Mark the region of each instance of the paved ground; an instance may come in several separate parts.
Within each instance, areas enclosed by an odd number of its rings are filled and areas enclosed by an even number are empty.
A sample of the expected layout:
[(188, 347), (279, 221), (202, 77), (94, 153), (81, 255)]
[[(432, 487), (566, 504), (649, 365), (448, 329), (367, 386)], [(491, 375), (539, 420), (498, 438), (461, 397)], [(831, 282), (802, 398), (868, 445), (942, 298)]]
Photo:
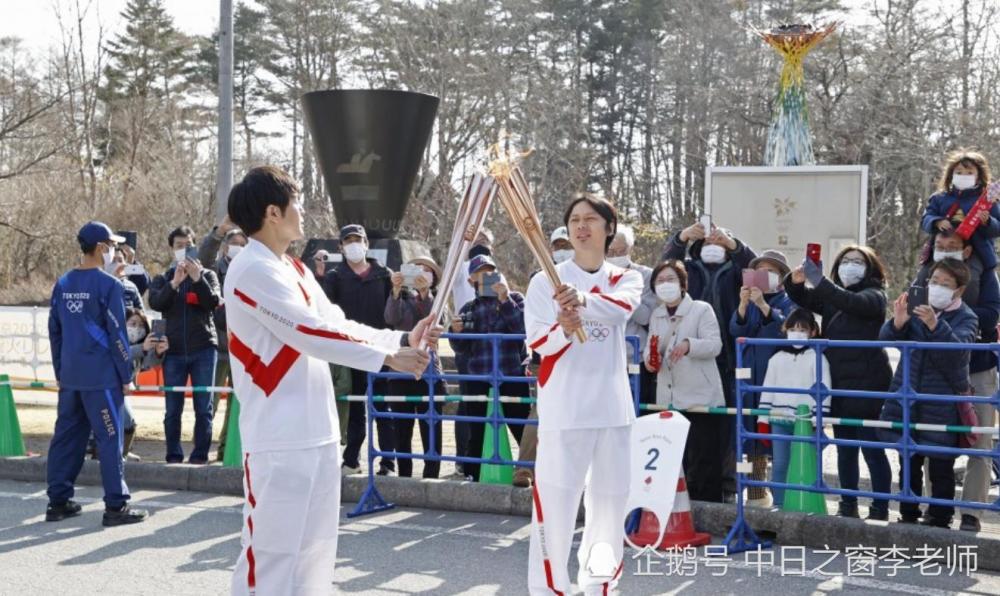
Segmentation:
[[(150, 521), (136, 526), (101, 529), (99, 491), (85, 486), (78, 495), (86, 505), (83, 516), (58, 523), (43, 522), (44, 485), (0, 480), (0, 594), (196, 595), (226, 593), (232, 568), (239, 551), (240, 499), (195, 493), (138, 492), (135, 501), (153, 512)], [(402, 509), (356, 520), (343, 519), (336, 580), (338, 592), (366, 595), (427, 594), (523, 594), (527, 561), (528, 520), (489, 515)], [(977, 572), (968, 575), (942, 560), (922, 573), (910, 560), (892, 577), (885, 561), (869, 577), (846, 575), (846, 556), (840, 553), (829, 566), (817, 571), (832, 555), (812, 552), (805, 555), (805, 576), (782, 576), (780, 552), (774, 553), (776, 564), (755, 564), (753, 556), (734, 555), (723, 576), (721, 567), (706, 570), (703, 550), (687, 561), (686, 576), (667, 572), (667, 562), (631, 552), (628, 556), (622, 588), (624, 594), (730, 594), (772, 596), (778, 591), (789, 594), (865, 594), (918, 593), (923, 596), (1000, 593), (1000, 575)], [(803, 569), (794, 563), (786, 563), (786, 569)]]

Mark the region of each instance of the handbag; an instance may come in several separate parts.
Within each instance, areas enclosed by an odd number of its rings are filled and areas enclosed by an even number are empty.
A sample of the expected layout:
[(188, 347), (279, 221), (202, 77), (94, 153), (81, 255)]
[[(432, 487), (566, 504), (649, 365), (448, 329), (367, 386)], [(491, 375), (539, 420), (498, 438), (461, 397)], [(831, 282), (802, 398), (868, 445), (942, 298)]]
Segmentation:
[[(979, 425), (978, 417), (972, 403), (965, 401), (958, 401), (956, 404), (961, 425), (974, 427)], [(977, 433), (963, 433), (959, 434), (959, 447), (965, 449), (972, 448), (975, 444), (978, 437)], [(971, 396), (973, 391), (970, 390), (962, 394)]]

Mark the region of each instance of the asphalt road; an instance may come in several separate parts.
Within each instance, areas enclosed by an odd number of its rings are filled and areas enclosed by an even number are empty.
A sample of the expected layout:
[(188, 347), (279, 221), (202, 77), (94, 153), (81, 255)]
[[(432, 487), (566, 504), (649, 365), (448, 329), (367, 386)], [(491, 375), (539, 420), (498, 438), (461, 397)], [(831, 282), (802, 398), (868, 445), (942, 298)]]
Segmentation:
[[(239, 551), (238, 532), (241, 521), (241, 499), (188, 492), (139, 491), (134, 496), (137, 505), (151, 509), (151, 520), (134, 526), (105, 529), (100, 526), (101, 508), (99, 487), (81, 487), (77, 499), (86, 505), (82, 516), (56, 523), (44, 523), (45, 493), (42, 484), (0, 481), (0, 594), (33, 595), (199, 595), (227, 593), (231, 570)], [(366, 595), (385, 594), (525, 594), (528, 542), (528, 519), (492, 515), (402, 509), (354, 520), (343, 519), (336, 578), (337, 592)], [(885, 560), (866, 577), (864, 568), (846, 575), (847, 557), (840, 553), (829, 565), (818, 571), (832, 555), (813, 552), (805, 554), (804, 565), (786, 562), (783, 576), (780, 551), (763, 551), (764, 564), (756, 565), (756, 553), (732, 556), (729, 564), (706, 569), (703, 551), (668, 573), (668, 561), (628, 552), (622, 594), (737, 594), (741, 596), (788, 594), (922, 594), (1000, 594), (1000, 575), (980, 572), (967, 574), (942, 559), (921, 572), (913, 544), (908, 546), (911, 560), (897, 566), (894, 577)], [(787, 571), (805, 569), (804, 575), (790, 576)]]

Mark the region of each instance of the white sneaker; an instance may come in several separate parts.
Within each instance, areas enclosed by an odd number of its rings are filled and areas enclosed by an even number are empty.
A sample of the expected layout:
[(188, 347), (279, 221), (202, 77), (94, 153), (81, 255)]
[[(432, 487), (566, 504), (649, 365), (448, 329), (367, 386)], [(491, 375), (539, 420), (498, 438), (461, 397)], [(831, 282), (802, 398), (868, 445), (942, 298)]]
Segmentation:
[(770, 492), (767, 492), (763, 498), (757, 499), (747, 499), (745, 502), (746, 506), (752, 507), (765, 508), (771, 508), (773, 505), (773, 500)]
[(137, 454), (133, 453), (129, 452), (131, 453), (126, 454), (125, 459), (127, 461), (132, 461), (136, 462), (141, 461), (141, 457)]
[(341, 471), (342, 477), (344, 477), (361, 473), (361, 467), (352, 467), (345, 465), (347, 464), (342, 464)]

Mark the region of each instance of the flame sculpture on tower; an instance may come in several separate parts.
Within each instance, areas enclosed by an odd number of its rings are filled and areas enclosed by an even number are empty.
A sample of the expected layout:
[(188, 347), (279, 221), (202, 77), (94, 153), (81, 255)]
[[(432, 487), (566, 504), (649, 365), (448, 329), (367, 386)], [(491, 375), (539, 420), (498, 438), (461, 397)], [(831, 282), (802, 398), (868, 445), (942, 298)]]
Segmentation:
[(807, 53), (833, 32), (839, 23), (834, 22), (818, 28), (808, 24), (783, 25), (767, 31), (762, 31), (751, 27), (752, 31), (763, 39), (784, 57), (774, 114), (769, 130), (765, 156), (765, 165), (777, 167), (815, 164), (815, 160), (809, 128), (804, 85), (803, 61)]

